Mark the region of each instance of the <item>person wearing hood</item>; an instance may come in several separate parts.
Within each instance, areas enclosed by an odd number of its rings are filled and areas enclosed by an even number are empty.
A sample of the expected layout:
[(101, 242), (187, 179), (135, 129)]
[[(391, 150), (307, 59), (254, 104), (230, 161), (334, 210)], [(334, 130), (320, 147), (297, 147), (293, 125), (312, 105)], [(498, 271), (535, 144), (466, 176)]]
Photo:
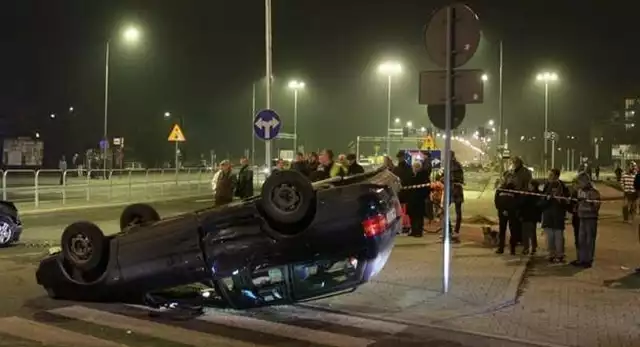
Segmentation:
[(577, 198), (578, 202), (576, 208), (579, 220), (578, 259), (572, 262), (572, 265), (585, 268), (591, 268), (593, 263), (595, 252), (595, 245), (597, 234), (597, 227), (600, 205), (600, 193), (593, 185), (589, 175), (585, 173), (580, 173), (577, 178), (578, 187)]
[(560, 169), (551, 169), (549, 173), (548, 182), (545, 184), (542, 193), (547, 196), (540, 201), (540, 207), (542, 210), (542, 226), (547, 237), (547, 248), (549, 253), (548, 258), (551, 263), (561, 263), (565, 261), (565, 239), (564, 235), (566, 214), (569, 207), (569, 190), (560, 179)]
[[(396, 157), (398, 161), (397, 165), (392, 169), (392, 173), (400, 179), (402, 187), (411, 185), (413, 180), (413, 176), (414, 176), (412, 167), (409, 164), (406, 159), (406, 152), (402, 150), (397, 153)], [(398, 195), (401, 204), (407, 204), (409, 200), (410, 190), (401, 190)]]

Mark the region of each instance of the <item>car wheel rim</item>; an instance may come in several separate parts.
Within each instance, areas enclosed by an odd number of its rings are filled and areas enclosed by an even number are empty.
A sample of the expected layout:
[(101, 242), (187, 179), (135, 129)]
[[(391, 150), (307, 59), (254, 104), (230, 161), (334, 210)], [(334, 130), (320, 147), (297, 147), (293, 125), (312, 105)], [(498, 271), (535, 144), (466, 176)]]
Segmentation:
[(91, 242), (87, 236), (81, 233), (73, 237), (70, 241), (70, 255), (76, 263), (84, 263), (88, 261), (92, 254), (93, 248)]
[(275, 206), (280, 210), (286, 212), (291, 212), (299, 207), (302, 199), (300, 194), (296, 188), (289, 184), (281, 184), (274, 189), (272, 196), (272, 200)]
[(6, 222), (0, 222), (0, 244), (4, 244), (7, 243), (11, 240), (12, 234), (11, 226)]

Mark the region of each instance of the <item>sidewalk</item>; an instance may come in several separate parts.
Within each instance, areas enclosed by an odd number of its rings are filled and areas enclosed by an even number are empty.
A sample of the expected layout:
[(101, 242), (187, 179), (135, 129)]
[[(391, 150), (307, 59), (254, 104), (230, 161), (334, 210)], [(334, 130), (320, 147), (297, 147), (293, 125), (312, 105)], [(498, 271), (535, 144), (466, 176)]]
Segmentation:
[[(622, 224), (620, 214), (615, 215), (612, 211), (620, 211), (621, 201), (606, 202), (610, 214), (605, 214), (600, 223), (594, 269), (578, 269), (568, 265), (550, 265), (545, 261), (544, 238), (539, 234), (540, 253), (537, 257), (497, 256), (492, 250), (478, 246), (481, 236), (480, 228), (468, 226), (462, 229), (463, 244), (452, 246), (451, 291), (445, 295), (440, 293), (442, 278), (442, 246), (432, 234), (420, 240), (400, 237), (389, 262), (376, 280), (350, 295), (323, 300), (312, 304), (328, 309), (431, 327), (439, 327), (487, 336), (500, 336), (514, 342), (529, 345), (533, 342), (543, 346), (610, 347), (640, 346), (640, 275), (633, 274), (632, 268), (640, 265), (640, 248), (637, 225)], [(466, 216), (495, 211), (486, 197), (465, 202)], [(575, 259), (573, 231), (569, 226), (565, 232), (567, 260)], [(614, 194), (603, 189), (603, 196)]]

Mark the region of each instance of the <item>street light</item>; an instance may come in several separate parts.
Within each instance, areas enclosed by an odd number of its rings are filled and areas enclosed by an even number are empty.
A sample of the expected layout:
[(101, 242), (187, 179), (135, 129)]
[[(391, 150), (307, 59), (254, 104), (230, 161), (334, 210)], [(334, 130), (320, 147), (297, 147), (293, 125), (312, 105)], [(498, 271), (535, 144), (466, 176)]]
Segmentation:
[(294, 142), (293, 149), (294, 147), (294, 152), (298, 152), (297, 141), (298, 140), (297, 133), (297, 128), (298, 106), (298, 91), (305, 88), (305, 83), (301, 81), (297, 80), (293, 80), (289, 82), (288, 87), (294, 91)]
[(537, 81), (544, 82), (544, 132), (543, 136), (544, 146), (544, 168), (545, 172), (548, 171), (548, 122), (549, 100), (549, 84), (558, 80), (558, 74), (551, 72), (543, 72), (536, 76)]
[(401, 119), (400, 118), (396, 118), (394, 122), (396, 123), (394, 124), (400, 124), (401, 123)]
[(171, 113), (169, 112), (165, 112), (164, 115), (165, 118), (169, 118), (171, 115)]
[(387, 128), (387, 153), (390, 153), (390, 139), (391, 117), (391, 91), (392, 77), (401, 73), (402, 71), (402, 66), (397, 62), (390, 61), (382, 63), (378, 67), (378, 72), (382, 74), (387, 76), (388, 80), (387, 86), (388, 92), (387, 119), (388, 117)]
[(69, 107), (69, 112), (73, 112), (74, 111), (74, 107), (72, 106)]
[(408, 128), (412, 128), (413, 124), (411, 121), (408, 121), (406, 124)]
[[(103, 139), (105, 142), (103, 150), (103, 168), (105, 177), (106, 177), (107, 161), (107, 147), (109, 142), (108, 139), (108, 102), (109, 80), (109, 71), (110, 49), (110, 39), (108, 39), (106, 43), (105, 60), (105, 74), (104, 107), (104, 124)], [(126, 43), (133, 44), (139, 41), (141, 34), (139, 30), (136, 27), (130, 26), (123, 30), (122, 37)]]
[(53, 112), (51, 115), (50, 113), (50, 118), (53, 119), (57, 118), (56, 117), (56, 116)]
[(420, 130), (420, 131), (424, 133), (425, 131), (426, 133), (426, 128), (425, 127), (421, 127)]
[(493, 127), (494, 125), (495, 124), (493, 119), (492, 119), (488, 121), (489, 126)]
[(40, 138), (40, 133), (39, 132), (35, 132), (35, 136), (37, 140), (38, 139)]
[(483, 82), (487, 82), (488, 80), (489, 79), (487, 74), (483, 74), (481, 77), (481, 79)]

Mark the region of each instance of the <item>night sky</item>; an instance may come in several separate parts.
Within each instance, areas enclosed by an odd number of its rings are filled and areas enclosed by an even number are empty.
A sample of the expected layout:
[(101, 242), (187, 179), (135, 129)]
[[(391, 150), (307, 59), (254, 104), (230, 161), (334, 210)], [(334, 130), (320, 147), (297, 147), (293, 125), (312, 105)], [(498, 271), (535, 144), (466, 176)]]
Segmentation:
[[(125, 137), (128, 159), (140, 159), (151, 165), (171, 157), (172, 148), (166, 141), (171, 123), (163, 118), (164, 111), (183, 116), (187, 140), (187, 159), (194, 159), (214, 148), (219, 155), (240, 156), (251, 144), (251, 83), (258, 82), (258, 108), (264, 107), (264, 0), (187, 1), (4, 0), (0, 4), (0, 100), (1, 136), (30, 136), (39, 130), (44, 140), (48, 159), (97, 145), (103, 131), (104, 55), (106, 39), (111, 39), (109, 135)], [(285, 87), (290, 78), (304, 79), (307, 87), (299, 99), (299, 137), (309, 151), (326, 146), (342, 152), (357, 135), (383, 135), (386, 124), (386, 79), (375, 72), (378, 64), (385, 59), (399, 60), (406, 67), (393, 89), (393, 117), (410, 120), (418, 126), (428, 125), (425, 108), (417, 103), (417, 77), (420, 70), (436, 69), (427, 56), (423, 41), (424, 28), (432, 11), (446, 2), (418, 0), (273, 0), (274, 93), (273, 106), (282, 116), (287, 132), (292, 130), (293, 93)], [(601, 2), (551, 1), (469, 1), (483, 23), (483, 39), (478, 53), (466, 67), (484, 69), (489, 75), (484, 104), (470, 107), (462, 127), (473, 128), (497, 116), (498, 40), (505, 40), (505, 123), (513, 142), (522, 135), (539, 135), (543, 129), (543, 88), (535, 82), (535, 75), (544, 69), (558, 72), (561, 81), (551, 88), (551, 128), (559, 133), (587, 138), (590, 121), (607, 118), (612, 110), (622, 107), (622, 98), (639, 94), (637, 9), (633, 2)], [(140, 27), (141, 43), (131, 48), (121, 41), (121, 31), (127, 23)], [(54, 120), (48, 119), (51, 112), (59, 116)], [(258, 158), (264, 151), (258, 142)]]

